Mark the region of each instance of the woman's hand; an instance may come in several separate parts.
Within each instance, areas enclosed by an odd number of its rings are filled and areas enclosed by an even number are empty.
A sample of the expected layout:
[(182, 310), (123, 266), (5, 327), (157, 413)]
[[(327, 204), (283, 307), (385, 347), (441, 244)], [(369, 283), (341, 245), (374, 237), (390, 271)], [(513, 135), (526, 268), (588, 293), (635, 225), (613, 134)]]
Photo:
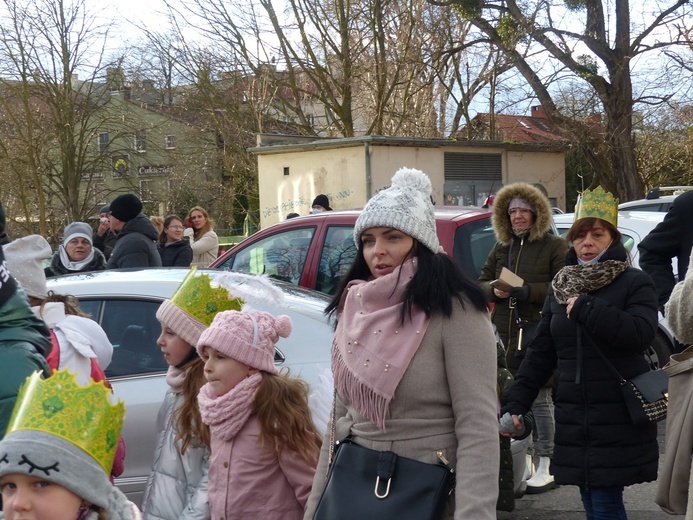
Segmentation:
[(500, 435), (508, 437), (514, 437), (519, 435), (523, 435), (525, 431), (525, 427), (522, 415), (510, 415), (507, 411), (500, 420), (499, 425), (499, 431)]
[(510, 297), (510, 293), (506, 291), (497, 288), (493, 288), (493, 292), (496, 297), (500, 299), (506, 299)]
[(574, 304), (578, 297), (572, 297), (567, 299), (567, 306), (566, 313), (568, 318), (570, 319), (570, 314)]

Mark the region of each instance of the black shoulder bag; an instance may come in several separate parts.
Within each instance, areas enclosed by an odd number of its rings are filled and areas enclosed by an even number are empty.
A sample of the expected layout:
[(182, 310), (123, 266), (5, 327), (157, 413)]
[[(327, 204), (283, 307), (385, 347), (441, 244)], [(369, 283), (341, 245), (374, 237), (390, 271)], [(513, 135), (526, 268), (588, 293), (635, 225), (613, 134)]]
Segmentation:
[(668, 404), (668, 378), (665, 372), (660, 368), (640, 374), (628, 380), (622, 376), (597, 345), (593, 342), (595, 348), (607, 366), (619, 380), (621, 390), (631, 421), (635, 425), (641, 425), (666, 419)]
[(356, 444), (348, 437), (340, 442), (334, 442), (336, 423), (336, 391), (331, 423), (330, 462), (326, 483), (314, 515), (314, 520), (440, 520), (455, 483), (455, 471), (448, 467), (441, 451), (437, 453), (441, 464), (429, 464), (399, 456), (394, 452), (373, 450)]

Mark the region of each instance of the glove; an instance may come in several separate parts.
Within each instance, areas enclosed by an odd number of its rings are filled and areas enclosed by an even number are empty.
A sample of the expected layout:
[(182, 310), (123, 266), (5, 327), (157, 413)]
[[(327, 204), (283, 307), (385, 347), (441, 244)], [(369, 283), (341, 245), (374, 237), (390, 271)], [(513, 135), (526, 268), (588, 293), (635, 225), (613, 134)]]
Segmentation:
[(520, 287), (515, 287), (511, 288), (509, 292), (511, 297), (516, 299), (519, 302), (525, 302), (529, 300), (531, 290), (529, 285), (524, 285)]
[(526, 428), (524, 424), (524, 419), (522, 415), (518, 416), (522, 424), (522, 429), (517, 429), (514, 424), (511, 414), (507, 411), (502, 417), (499, 422), (499, 431), (503, 433), (513, 434), (520, 436), (524, 434)]

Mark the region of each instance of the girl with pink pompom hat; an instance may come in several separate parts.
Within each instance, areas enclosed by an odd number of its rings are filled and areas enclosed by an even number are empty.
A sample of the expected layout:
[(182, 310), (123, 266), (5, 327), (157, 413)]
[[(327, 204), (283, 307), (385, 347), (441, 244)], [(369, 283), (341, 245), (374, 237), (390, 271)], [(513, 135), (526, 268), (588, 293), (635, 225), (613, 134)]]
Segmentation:
[(284, 315), (275, 317), (265, 311), (232, 311), (218, 313), (209, 328), (203, 332), (197, 344), (198, 353), (205, 363), (204, 371), (207, 382), (201, 389), (198, 398), (202, 420), (211, 430), (211, 463), (209, 471), (209, 502), (212, 518), (238, 519), (249, 518), (296, 520), (303, 518), (306, 502), (310, 492), (319, 454), (321, 439), (314, 426), (308, 405), (308, 386), (303, 381), (278, 372), (274, 364), (275, 345), (280, 337), (288, 337), (292, 329), (291, 319)]

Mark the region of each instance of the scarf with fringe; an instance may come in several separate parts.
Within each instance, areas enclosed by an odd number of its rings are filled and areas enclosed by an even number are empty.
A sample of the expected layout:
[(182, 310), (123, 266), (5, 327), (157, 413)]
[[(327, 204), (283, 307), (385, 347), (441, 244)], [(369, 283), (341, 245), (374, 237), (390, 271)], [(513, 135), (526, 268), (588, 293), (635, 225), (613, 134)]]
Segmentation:
[(254, 410), (254, 398), (262, 379), (262, 372), (257, 372), (244, 379), (226, 394), (217, 397), (212, 391), (209, 383), (205, 384), (201, 389), (198, 395), (198, 402), (200, 409), (202, 421), (209, 426), (212, 435), (224, 441), (230, 441), (245, 424)]
[(410, 315), (406, 313), (403, 324), (401, 320), (401, 307), (406, 289), (416, 270), (416, 257), (405, 262), (391, 273), (380, 278), (368, 280), (353, 280), (348, 284), (340, 302), (338, 320), (332, 350), (332, 366), (336, 389), (363, 415), (384, 431), (390, 403), (397, 387), (422, 341), (430, 320), (421, 309), (414, 306)]

